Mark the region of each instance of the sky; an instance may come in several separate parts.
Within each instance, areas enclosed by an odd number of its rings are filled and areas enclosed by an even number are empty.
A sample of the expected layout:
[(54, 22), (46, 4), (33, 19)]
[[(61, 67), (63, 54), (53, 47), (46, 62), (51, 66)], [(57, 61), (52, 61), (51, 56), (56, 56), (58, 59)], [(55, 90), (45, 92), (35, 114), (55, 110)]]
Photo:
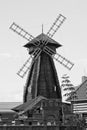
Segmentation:
[(23, 98), (23, 94), (24, 86), (26, 82), (27, 75), (22, 79), (16, 74), (25, 61), (27, 60), (29, 56), (27, 50), (23, 47), (28, 41), (19, 36), (15, 33), (13, 32), (9, 29), (10, 25), (14, 22), (16, 23), (27, 31), (35, 37), (41, 33), (42, 31), (42, 23), (43, 25), (43, 30), (45, 35), (59, 14), (63, 15), (67, 18), (63, 24), (60, 28), (56, 33), (53, 38), (54, 39), (62, 45), (62, 47), (58, 48), (57, 51), (59, 53), (74, 63), (74, 66), (71, 71), (68, 70), (61, 65), (57, 62), (55, 60), (55, 64), (59, 79), (61, 85), (61, 78), (63, 74), (68, 74), (70, 77), (71, 82), (76, 86), (80, 84), (81, 82), (81, 77), (85, 75), (86, 77), (87, 75), (87, 0), (6, 0), (0, 0), (0, 53), (0, 102), (7, 102), (5, 101), (14, 102), (18, 101), (22, 102)]

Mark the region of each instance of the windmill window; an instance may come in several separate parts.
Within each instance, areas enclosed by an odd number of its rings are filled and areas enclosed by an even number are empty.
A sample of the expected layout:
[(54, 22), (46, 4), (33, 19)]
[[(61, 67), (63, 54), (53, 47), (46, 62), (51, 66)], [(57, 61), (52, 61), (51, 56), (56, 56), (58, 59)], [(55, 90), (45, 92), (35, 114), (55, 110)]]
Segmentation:
[(31, 86), (28, 87), (28, 91), (30, 94), (31, 90)]
[(56, 91), (56, 86), (54, 86), (54, 91)]
[(32, 125), (32, 122), (29, 122), (29, 125)]
[(40, 113), (40, 108), (37, 108), (36, 113)]

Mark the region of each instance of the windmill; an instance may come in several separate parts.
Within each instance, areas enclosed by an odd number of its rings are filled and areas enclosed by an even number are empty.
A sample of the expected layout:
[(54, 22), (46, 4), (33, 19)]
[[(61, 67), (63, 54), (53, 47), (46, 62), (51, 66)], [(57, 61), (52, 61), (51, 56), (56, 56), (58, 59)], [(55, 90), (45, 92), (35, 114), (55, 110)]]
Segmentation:
[(30, 99), (29, 98), (33, 99), (37, 97), (38, 96), (43, 96), (49, 99), (51, 98), (60, 99), (61, 99), (61, 94), (60, 87), (56, 71), (53, 60), (54, 59), (60, 63), (62, 65), (68, 69), (71, 70), (74, 64), (70, 61), (56, 52), (56, 48), (60, 47), (61, 46), (59, 43), (52, 39), (52, 38), (57, 31), (63, 23), (65, 21), (66, 17), (65, 17), (61, 14), (60, 13), (54, 22), (51, 27), (48, 31), (47, 34), (44, 34), (42, 30), (42, 33), (36, 37), (33, 36), (15, 23), (13, 21), (13, 23), (10, 27), (10, 29), (28, 41), (28, 43), (23, 47), (26, 47), (29, 51), (30, 56), (20, 69), (17, 74), (22, 78), (26, 75), (27, 71), (29, 73), (28, 76), (27, 81), (25, 86), (24, 97), (24, 102), (26, 102)]

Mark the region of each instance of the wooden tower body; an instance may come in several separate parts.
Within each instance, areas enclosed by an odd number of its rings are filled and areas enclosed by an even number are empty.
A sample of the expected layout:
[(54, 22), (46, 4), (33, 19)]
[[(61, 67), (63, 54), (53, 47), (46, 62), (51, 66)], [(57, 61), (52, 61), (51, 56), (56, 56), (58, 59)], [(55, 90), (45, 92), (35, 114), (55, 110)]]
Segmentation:
[[(57, 75), (57, 74), (53, 60), (53, 58), (44, 52), (42, 50), (42, 52), (35, 62), (31, 65), (31, 71), (30, 69), (29, 73), (25, 87), (24, 96), (24, 102), (26, 102), (31, 99), (38, 97), (36, 96), (41, 96), (45, 97), (49, 99), (61, 99), (61, 92), (59, 82)], [(56, 54), (56, 48), (61, 46), (60, 44), (51, 39), (50, 38), (48, 45), (51, 48), (55, 51)], [(42, 41), (45, 41), (49, 39), (46, 35), (42, 33), (42, 34), (36, 37), (37, 38), (40, 40), (40, 45), (41, 47)], [(26, 44), (25, 47), (27, 47), (29, 49), (29, 53), (32, 54), (35, 48), (34, 47), (32, 43), (32, 40), (31, 43)], [(35, 41), (34, 39), (33, 42)]]
[[(41, 124), (46, 124), (50, 122), (52, 124), (59, 124), (62, 120), (62, 102), (61, 91), (59, 82), (56, 70), (52, 56), (50, 56), (44, 52), (42, 51), (40, 55), (35, 61), (36, 62), (31, 63), (31, 68), (29, 72), (25, 87), (24, 94), (24, 102), (22, 105), (18, 106), (15, 108), (12, 109), (17, 112), (21, 115), (25, 114), (28, 118), (27, 122), (30, 123), (30, 122), (34, 124), (38, 123), (39, 122)], [(52, 39), (48, 39), (50, 38), (46, 36), (46, 35), (42, 33), (42, 34), (36, 37), (37, 38), (40, 40), (40, 45), (41, 47), (42, 42), (47, 40), (49, 41), (47, 45), (48, 47), (52, 48), (55, 52), (53, 55), (55, 55), (56, 52), (56, 48), (60, 47), (61, 45)], [(27, 47), (29, 51), (29, 53), (31, 56), (33, 52), (36, 49), (32, 43), (32, 42), (36, 41), (35, 38), (34, 40), (24, 46), (25, 47)]]

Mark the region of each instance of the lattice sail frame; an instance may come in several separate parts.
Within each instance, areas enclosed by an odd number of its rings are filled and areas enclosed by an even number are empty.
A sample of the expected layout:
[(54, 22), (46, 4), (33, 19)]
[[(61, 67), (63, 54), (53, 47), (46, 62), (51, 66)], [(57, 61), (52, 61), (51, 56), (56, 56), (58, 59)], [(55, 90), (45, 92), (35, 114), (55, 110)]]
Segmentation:
[[(33, 53), (31, 56), (30, 54), (30, 56), (26, 61), (18, 72), (17, 75), (18, 75), (22, 78), (26, 75), (27, 71), (30, 71), (32, 65), (35, 61), (37, 59), (38, 55), (40, 55), (41, 52), (40, 49), (36, 49)], [(35, 56), (34, 57), (34, 55), (35, 55)]]
[[(40, 42), (37, 38), (35, 43), (32, 43), (38, 48), (36, 49), (35, 50), (31, 56), (30, 54), (30, 56), (27, 60), (23, 65), (20, 70), (19, 70), (17, 74), (21, 77), (23, 78), (27, 72), (27, 71), (31, 69), (31, 66), (40, 55), (42, 51), (43, 51), (48, 54), (48, 55), (53, 57), (53, 58), (64, 66), (68, 69), (71, 70), (74, 64), (70, 61), (68, 60), (64, 57), (59, 54), (54, 52), (50, 47), (46, 46), (48, 43), (48, 41), (45, 42), (43, 41), (44, 48), (42, 49), (39, 47), (40, 43)], [(47, 33), (47, 36), (50, 38), (52, 38), (57, 31), (63, 23), (65, 21), (66, 17), (65, 18), (62, 14), (58, 14), (60, 15), (58, 16), (53, 24)], [(30, 41), (34, 39), (35, 37), (30, 34), (22, 28), (15, 23), (13, 21), (13, 23), (10, 27), (10, 29), (17, 33), (17, 34), (21, 36), (30, 42)], [(56, 55), (52, 55), (53, 54), (55, 54)]]
[(65, 18), (62, 14), (58, 14), (60, 15), (58, 16), (53, 24), (47, 33), (47, 34), (49, 37), (53, 37), (54, 35), (63, 23), (65, 21), (66, 17)]
[[(15, 32), (22, 37), (29, 41), (29, 42), (35, 38), (35, 37), (30, 34), (18, 25), (17, 24), (13, 22), (13, 23), (10, 27), (11, 30)], [(36, 45), (34, 46), (38, 46), (40, 42), (37, 40), (39, 39), (35, 40), (38, 42), (32, 44)]]
[[(70, 70), (71, 70), (74, 65), (74, 63), (73, 63), (69, 60), (57, 53), (54, 52), (56, 51), (54, 51), (50, 48), (46, 46), (45, 46), (43, 51), (47, 53), (47, 54), (51, 56), (57, 61), (65, 67)], [(54, 54), (54, 55), (53, 56), (53, 54)]]

